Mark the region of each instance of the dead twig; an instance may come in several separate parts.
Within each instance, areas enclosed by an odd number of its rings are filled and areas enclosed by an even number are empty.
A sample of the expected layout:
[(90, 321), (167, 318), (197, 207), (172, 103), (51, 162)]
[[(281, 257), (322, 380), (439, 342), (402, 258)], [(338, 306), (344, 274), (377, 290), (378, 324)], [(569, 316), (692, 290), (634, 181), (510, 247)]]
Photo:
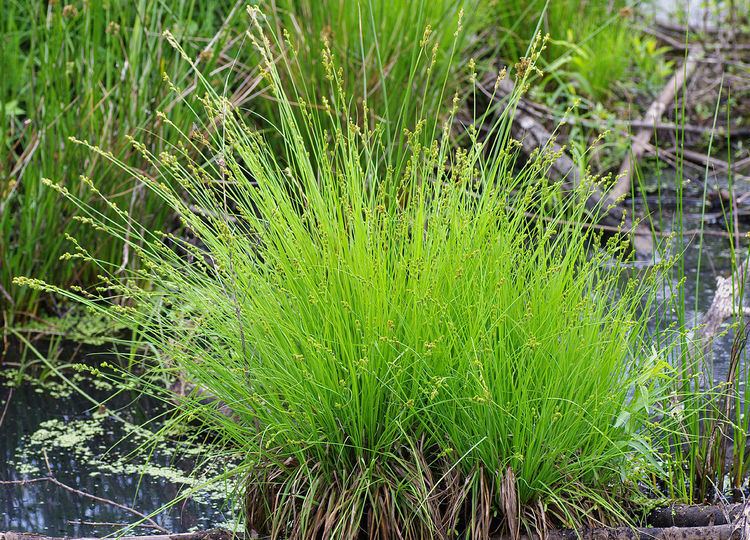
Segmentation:
[[(20, 486), (44, 482), (48, 482), (58, 487), (76, 495), (93, 500), (97, 502), (118, 508), (127, 512), (141, 519), (152, 528), (169, 536), (169, 531), (157, 523), (151, 518), (144, 514), (132, 508), (103, 497), (96, 496), (86, 492), (77, 489), (57, 480), (53, 475), (42, 478), (38, 478), (18, 480), (0, 480), (0, 485), (4, 485), (9, 486), (13, 485)], [(18, 540), (29, 539), (24, 535), (18, 535)], [(5, 533), (5, 540), (11, 540), (7, 535), (16, 533)], [(30, 536), (42, 539), (47, 537), (36, 535)], [(3, 533), (0, 533), (0, 540), (3, 540)]]
[(9, 486), (24, 486), (29, 484), (33, 484), (47, 481), (47, 478), (32, 478), (34, 479), (11, 480), (0, 480), (0, 485)]
[(0, 427), (3, 425), (5, 417), (14, 393), (14, 388), (11, 387), (9, 390), (7, 399), (5, 405), (3, 409), (2, 415), (0, 415)]
[(76, 489), (61, 482), (52, 476), (46, 478), (46, 480), (58, 487), (77, 495), (105, 504), (116, 507), (129, 513), (143, 520), (157, 530), (168, 535), (168, 530), (162, 527), (151, 518), (144, 514), (132, 508), (109, 499), (90, 494), (86, 492)]

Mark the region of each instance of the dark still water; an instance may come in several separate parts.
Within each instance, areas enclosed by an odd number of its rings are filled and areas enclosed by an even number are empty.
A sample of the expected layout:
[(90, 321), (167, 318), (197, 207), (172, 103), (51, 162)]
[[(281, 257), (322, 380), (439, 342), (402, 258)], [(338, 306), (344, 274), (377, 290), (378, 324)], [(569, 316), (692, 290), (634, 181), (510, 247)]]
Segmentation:
[[(750, 210), (744, 206), (737, 210), (735, 217), (729, 217), (728, 203), (703, 195), (703, 179), (686, 184), (682, 198), (683, 204), (681, 226), (684, 233), (684, 245), (679, 249), (683, 257), (685, 281), (685, 318), (688, 329), (702, 324), (702, 318), (711, 305), (717, 289), (717, 280), (730, 278), (736, 264), (747, 264), (748, 250), (748, 238), (745, 233), (750, 227)], [(678, 218), (675, 213), (675, 186), (678, 181), (673, 171), (668, 171), (653, 179), (651, 189), (655, 193), (647, 200), (647, 209), (642, 204), (640, 210), (643, 214), (649, 213), (654, 221), (657, 229), (665, 232), (676, 231)], [(717, 383), (725, 380), (730, 364), (732, 345), (737, 332), (736, 323), (743, 318), (747, 319), (750, 295), (745, 285), (744, 311), (734, 314), (722, 324), (719, 334), (713, 340), (712, 354), (706, 360), (707, 379), (712, 379)], [(724, 176), (713, 175), (708, 178), (709, 185), (728, 189), (727, 180)], [(746, 378), (748, 353), (746, 349), (742, 355), (742, 379)], [(740, 231), (738, 239), (729, 235), (731, 222), (736, 220), (734, 226)], [(667, 303), (669, 292), (667, 287), (660, 296), (660, 301)], [(677, 279), (674, 275), (671, 292), (676, 291)], [(676, 253), (676, 245), (669, 252)], [(663, 314), (669, 320), (674, 320), (669, 315)], [(655, 195), (658, 185), (660, 196)]]
[[(13, 384), (18, 375), (12, 356), (7, 355), (0, 371), (0, 492), (0, 531), (10, 530), (41, 533), (53, 536), (104, 536), (140, 519), (135, 513), (111, 503), (92, 498), (106, 499), (145, 515), (150, 515), (177, 498), (184, 489), (203, 485), (206, 478), (221, 473), (225, 465), (219, 460), (205, 462), (206, 449), (199, 446), (171, 442), (155, 445), (149, 433), (137, 427), (147, 422), (150, 430), (157, 430), (161, 422), (157, 419), (164, 409), (152, 400), (127, 393), (119, 395), (105, 407), (99, 407), (53, 378), (41, 384), (25, 381), (18, 385)], [(232, 486), (215, 484), (153, 516), (153, 523), (135, 530), (136, 534), (159, 534), (158, 526), (173, 533), (215, 526), (233, 526), (233, 516), (226, 501), (231, 499)], [(95, 399), (103, 401), (113, 393), (108, 384), (76, 375), (78, 387)], [(59, 484), (45, 479), (51, 475)]]

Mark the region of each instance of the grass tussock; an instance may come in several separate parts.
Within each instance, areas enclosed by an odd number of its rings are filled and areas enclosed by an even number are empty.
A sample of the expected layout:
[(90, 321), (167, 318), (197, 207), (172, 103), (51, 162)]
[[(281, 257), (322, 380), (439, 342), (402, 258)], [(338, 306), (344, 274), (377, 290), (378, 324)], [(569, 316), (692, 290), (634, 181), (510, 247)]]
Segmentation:
[[(226, 99), (205, 88), (202, 137), (183, 137), (170, 151), (156, 155), (140, 142), (132, 144), (159, 176), (154, 180), (88, 143), (82, 144), (136, 177), (179, 216), (185, 231), (179, 236), (131, 226), (129, 213), (109, 200), (109, 214), (101, 213), (62, 185), (46, 181), (81, 209), (80, 222), (129, 244), (141, 269), (131, 271), (92, 257), (86, 245), (74, 240), (71, 256), (98, 265), (100, 286), (92, 290), (58, 288), (35, 279), (17, 278), (16, 284), (64, 295), (139, 329), (164, 359), (156, 369), (172, 370), (218, 400), (212, 404), (189, 396), (181, 408), (182, 420), (200, 418), (216, 438), (239, 449), (245, 458), (236, 475), (244, 483), (248, 526), (276, 537), (487, 538), (489, 534), (625, 520), (624, 507), (635, 498), (638, 476), (654, 465), (639, 430), (648, 417), (654, 378), (663, 368), (645, 351), (643, 309), (652, 299), (646, 282), (627, 278), (619, 264), (623, 246), (581, 226), (587, 187), (562, 203), (559, 186), (545, 181), (545, 171), (554, 157), (543, 151), (521, 168), (516, 162), (517, 147), (506, 135), (517, 95), (491, 129), (491, 148), (477, 141), (478, 125), (465, 128), (465, 148), (450, 143), (454, 109), (435, 139), (424, 134), (426, 121), (418, 121), (394, 143), (382, 122), (356, 121), (333, 59), (323, 68), (332, 98), (326, 107), (316, 107), (285, 86), (258, 12), (253, 9), (250, 37), (261, 60), (264, 81), (277, 104), (275, 131), (284, 143), (281, 152)], [(395, 160), (392, 144), (402, 145), (404, 159)], [(84, 176), (83, 185), (99, 196), (97, 185)], [(166, 114), (160, 120), (180, 132)]]

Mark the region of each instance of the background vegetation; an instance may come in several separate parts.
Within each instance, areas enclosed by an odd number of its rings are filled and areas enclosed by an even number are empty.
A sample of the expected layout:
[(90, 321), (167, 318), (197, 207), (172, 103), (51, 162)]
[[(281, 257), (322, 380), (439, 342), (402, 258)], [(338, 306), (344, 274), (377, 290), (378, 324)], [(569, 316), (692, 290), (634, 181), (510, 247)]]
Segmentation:
[[(96, 178), (99, 188), (145, 223), (168, 224), (169, 217), (159, 202), (144, 196), (144, 192), (110, 166), (67, 141), (70, 136), (91, 141), (127, 161), (134, 157), (128, 153), (125, 136), (134, 134), (156, 152), (163, 147), (161, 127), (155, 120), (154, 111), (169, 106), (163, 75), (186, 87), (191, 83), (190, 66), (183, 62), (160, 36), (168, 27), (209, 73), (217, 64), (218, 55), (202, 54), (202, 50), (221, 51), (225, 41), (218, 33), (233, 5), (229, 2), (198, 2), (191, 0), (164, 2), (106, 2), (66, 3), (35, 0), (28, 2), (11, 1), (3, 7), (0, 97), (2, 160), (0, 179), (0, 288), (2, 312), (38, 313), (40, 297), (30, 291), (11, 286), (12, 276), (26, 274), (53, 276), (60, 282), (89, 284), (94, 277), (90, 268), (60, 263), (66, 232), (78, 232), (71, 210), (41, 184), (41, 178), (54, 178), (64, 182), (72, 191), (81, 192), (80, 174)], [(80, 238), (91, 252), (106, 261), (127, 265), (120, 241), (102, 242), (96, 233)], [(192, 120), (178, 107), (173, 120), (188, 130)], [(55, 305), (45, 304), (46, 308), (57, 311)]]
[[(101, 259), (123, 266), (133, 262), (118, 241), (100, 242), (99, 236), (76, 227), (72, 210), (41, 185), (41, 178), (51, 178), (82, 194), (79, 174), (94, 177), (100, 190), (134, 213), (139, 222), (170, 227), (170, 216), (163, 206), (107, 164), (68, 142), (68, 136), (92, 142), (136, 166), (146, 166), (127, 150), (126, 136), (134, 135), (156, 153), (165, 147), (162, 125), (154, 115), (157, 110), (174, 111), (169, 117), (187, 133), (193, 124), (186, 107), (175, 107), (175, 102), (192, 97), (193, 81), (189, 65), (177, 59), (160, 34), (169, 28), (218, 87), (224, 86), (236, 105), (253, 100), (251, 115), (270, 118), (276, 113), (272, 100), (257, 99), (259, 75), (246, 51), (239, 3), (227, 1), (209, 3), (181, 0), (150, 2), (33, 2), (10, 2), (2, 14), (2, 64), (5, 75), (0, 86), (3, 161), (0, 177), (0, 309), (7, 319), (50, 311), (60, 314), (66, 310), (34, 292), (13, 286), (13, 275), (47, 276), (59, 283), (88, 284), (96, 277), (93, 268), (59, 262), (65, 233), (75, 232), (84, 246)], [(612, 9), (596, 8), (583, 18), (563, 1), (527, 3), (502, 2), (488, 7), (474, 2), (325, 2), (270, 0), (261, 4), (283, 42), (285, 28), (296, 49), (278, 48), (284, 61), (297, 66), (292, 83), (304, 99), (320, 101), (326, 76), (320, 52), (326, 40), (342, 70), (341, 85), (361, 102), (348, 104), (347, 110), (359, 119), (379, 113), (391, 142), (420, 117), (433, 121), (430, 112), (452, 99), (455, 88), (489, 63), (482, 60), (498, 53), (512, 65), (523, 55), (545, 8), (549, 10), (539, 28), (552, 34), (551, 62), (565, 50), (575, 51), (567, 63), (593, 97), (601, 96), (607, 81), (597, 82), (592, 70), (596, 63), (610, 65), (595, 70), (615, 77), (624, 64), (617, 55), (629, 42), (621, 28), (629, 23)], [(617, 41), (609, 56), (595, 55), (578, 63), (604, 38)], [(430, 84), (430, 72), (444, 72), (449, 65), (455, 75), (441, 84)], [(184, 92), (167, 99), (168, 84), (162, 81), (165, 75)], [(460, 39), (453, 38), (457, 16), (464, 9)], [(386, 91), (383, 79), (407, 81)], [(420, 44), (426, 37), (434, 48), (425, 50)], [(401, 146), (391, 143), (389, 152), (401, 152)], [(600, 31), (614, 21), (616, 31)], [(500, 37), (498, 48), (486, 46)], [(434, 135), (434, 124), (422, 131)]]

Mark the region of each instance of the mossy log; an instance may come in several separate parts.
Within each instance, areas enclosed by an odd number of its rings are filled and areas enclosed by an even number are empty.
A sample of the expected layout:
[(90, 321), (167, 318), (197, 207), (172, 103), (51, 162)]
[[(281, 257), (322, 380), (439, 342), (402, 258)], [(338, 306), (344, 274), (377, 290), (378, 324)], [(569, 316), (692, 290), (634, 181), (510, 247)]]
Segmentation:
[(722, 507), (714, 505), (675, 505), (657, 509), (651, 512), (647, 519), (648, 524), (654, 527), (699, 527), (731, 524), (740, 517), (744, 504), (738, 503)]

